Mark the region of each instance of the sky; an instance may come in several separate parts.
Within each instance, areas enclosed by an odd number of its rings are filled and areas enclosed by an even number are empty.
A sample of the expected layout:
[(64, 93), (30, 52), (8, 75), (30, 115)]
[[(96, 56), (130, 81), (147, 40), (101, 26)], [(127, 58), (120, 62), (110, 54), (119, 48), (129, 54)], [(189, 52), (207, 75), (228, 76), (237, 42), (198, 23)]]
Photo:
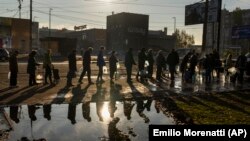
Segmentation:
[[(49, 12), (51, 7), (51, 28), (59, 29), (66, 28), (72, 30), (74, 26), (87, 25), (87, 29), (94, 28), (101, 28), (106, 29), (106, 17), (112, 13), (112, 12), (116, 13), (125, 12), (134, 13), (145, 14), (149, 15), (149, 30), (163, 30), (166, 26), (168, 29), (168, 35), (172, 34), (174, 30), (174, 19), (176, 19), (176, 28), (178, 29), (185, 30), (189, 34), (194, 35), (195, 39), (195, 44), (200, 45), (202, 41), (202, 24), (185, 26), (184, 23), (185, 17), (185, 5), (193, 4), (201, 0), (41, 0), (33, 0), (33, 21), (39, 22), (39, 27), (49, 27)], [(19, 4), (18, 0), (0, 0), (0, 17), (10, 17), (19, 18), (19, 12), (18, 8)], [(250, 0), (223, 0), (222, 7), (227, 9), (231, 11), (238, 7), (242, 9), (250, 9)], [(21, 14), (21, 18), (28, 19), (30, 14), (29, 11), (30, 0), (20, 0), (22, 5)]]

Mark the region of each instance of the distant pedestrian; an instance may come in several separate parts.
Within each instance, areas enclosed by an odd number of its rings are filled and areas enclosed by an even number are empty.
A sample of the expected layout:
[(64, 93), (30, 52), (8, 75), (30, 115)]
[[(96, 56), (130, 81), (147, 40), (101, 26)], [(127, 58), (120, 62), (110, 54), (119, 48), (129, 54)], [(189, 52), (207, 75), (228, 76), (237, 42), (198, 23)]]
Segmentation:
[(101, 47), (97, 58), (97, 65), (99, 69), (98, 75), (97, 78), (96, 82), (97, 80), (97, 84), (99, 82), (102, 82), (100, 83), (104, 82), (103, 77), (103, 67), (106, 65), (103, 54), (104, 48), (105, 47)]
[(91, 80), (91, 55), (93, 48), (91, 47), (89, 47), (88, 50), (86, 50), (83, 56), (83, 70), (80, 76), (78, 83), (82, 83), (82, 80), (85, 74), (87, 73), (88, 77), (88, 83), (90, 84), (94, 84)]
[(14, 51), (12, 55), (10, 56), (9, 61), (10, 78), (10, 86), (11, 88), (16, 87), (17, 87), (17, 81), (18, 65), (17, 59), (18, 53), (18, 51)]
[(153, 69), (154, 61), (154, 57), (152, 49), (150, 49), (148, 50), (147, 59), (149, 64), (147, 68), (148, 72), (148, 76), (151, 80), (153, 77), (152, 78), (153, 73)]
[(53, 70), (51, 55), (51, 49), (48, 49), (46, 53), (44, 54), (43, 67), (45, 70), (45, 78), (44, 76), (45, 81), (44, 83), (45, 85), (48, 84), (47, 78), (49, 77), (50, 84), (53, 84), (52, 79), (52, 68)]
[(36, 51), (32, 51), (29, 55), (27, 68), (27, 72), (29, 75), (29, 86), (37, 85), (38, 83), (36, 81), (36, 74), (35, 76), (36, 67), (40, 65), (39, 62), (38, 64), (35, 58), (35, 56), (37, 53)]
[(189, 81), (190, 79), (192, 83), (193, 82), (195, 81), (195, 74), (196, 76), (195, 71), (195, 67), (197, 66), (198, 62), (198, 57), (196, 53), (195, 54), (195, 50), (193, 50), (192, 56), (191, 56), (189, 61), (190, 65), (189, 70), (190, 68), (190, 76)]
[(185, 80), (185, 76), (184, 78), (186, 71), (187, 73), (188, 66), (187, 68), (187, 63), (188, 63), (190, 56), (191, 58), (192, 53), (190, 52), (186, 54), (183, 59), (180, 65), (180, 71), (182, 74), (182, 80)]
[(203, 63), (203, 67), (205, 70), (205, 81), (207, 84), (211, 82), (211, 74), (212, 68), (211, 70), (212, 66), (212, 62), (213, 63), (210, 55), (208, 54), (206, 54), (206, 58), (205, 58)]
[(241, 84), (243, 84), (243, 80), (244, 72), (246, 68), (246, 65), (247, 59), (243, 52), (241, 52), (241, 54), (237, 59), (235, 66), (236, 69), (237, 67), (238, 72), (236, 74), (236, 78), (238, 78), (238, 82)]
[(213, 55), (214, 63), (213, 61), (214, 65), (214, 70), (216, 71), (217, 81), (219, 81), (220, 77), (221, 68), (222, 62), (221, 64), (219, 52), (215, 49), (213, 51)]
[(117, 72), (117, 66), (118, 60), (116, 56), (115, 55), (115, 51), (112, 51), (111, 55), (109, 59), (109, 63), (110, 75), (110, 81), (112, 82), (113, 81), (115, 72)]
[(176, 71), (176, 65), (178, 65), (179, 61), (179, 56), (177, 52), (173, 49), (172, 48), (172, 52), (168, 55), (167, 60), (167, 64), (168, 64), (171, 77), (172, 82), (173, 81), (175, 77), (174, 75)]
[(159, 49), (156, 60), (157, 70), (156, 75), (156, 79), (158, 82), (162, 82), (162, 71), (166, 69), (166, 64), (165, 57), (163, 55), (162, 51), (160, 50)]
[[(142, 48), (138, 55), (138, 71), (136, 77), (137, 81), (144, 82), (145, 76), (146, 75), (142, 73), (144, 73), (145, 62), (147, 58), (146, 53), (146, 49), (144, 48)], [(140, 80), (139, 78), (140, 76)]]
[(232, 54), (228, 54), (228, 55), (225, 62), (225, 72), (226, 72), (225, 76), (227, 79), (229, 75), (229, 71), (228, 71), (232, 66), (233, 68), (233, 65)]
[(131, 48), (129, 48), (129, 49), (125, 56), (125, 65), (127, 73), (127, 82), (132, 82), (131, 76), (132, 72), (132, 66), (137, 64), (135, 63), (134, 59), (132, 50), (133, 52), (133, 49)]
[(73, 50), (68, 56), (69, 67), (69, 71), (67, 75), (67, 85), (68, 87), (73, 86), (72, 82), (72, 78), (76, 77), (75, 76), (76, 70), (77, 72), (76, 59), (76, 50)]

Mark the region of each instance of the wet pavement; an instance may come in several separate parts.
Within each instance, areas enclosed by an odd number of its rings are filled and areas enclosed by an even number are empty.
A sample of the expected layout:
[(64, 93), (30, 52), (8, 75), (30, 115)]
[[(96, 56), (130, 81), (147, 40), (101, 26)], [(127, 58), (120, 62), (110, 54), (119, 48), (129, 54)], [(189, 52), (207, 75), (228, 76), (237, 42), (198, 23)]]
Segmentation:
[(14, 130), (10, 132), (9, 141), (15, 141), (23, 137), (27, 137), (29, 139), (39, 139), (44, 138), (50, 141), (60, 140), (61, 141), (75, 140), (82, 141), (86, 139), (90, 141), (107, 140), (113, 138), (126, 138), (133, 141), (144, 140), (148, 140), (148, 124), (164, 124), (173, 125), (177, 123), (171, 118), (169, 113), (165, 112), (163, 101), (150, 99), (148, 100), (108, 102), (96, 102), (76, 104), (63, 104), (35, 105), (10, 106), (5, 108), (5, 110), (10, 116), (13, 122)]
[[(124, 69), (120, 69), (120, 78), (111, 83), (108, 74), (104, 75), (105, 82), (92, 85), (88, 85), (85, 77), (82, 84), (77, 83), (78, 77), (73, 80), (74, 87), (65, 87), (66, 81), (67, 64), (59, 64), (54, 65), (60, 70), (61, 79), (57, 85), (45, 85), (41, 84), (31, 87), (27, 87), (28, 77), (22, 68), (18, 78), (18, 88), (8, 88), (9, 81), (6, 76), (9, 71), (3, 67), (4, 65), (0, 64), (1, 69), (0, 74), (0, 108), (4, 109), (13, 123), (14, 130), (9, 133), (9, 140), (17, 140), (26, 137), (30, 139), (35, 139), (44, 138), (48, 140), (83, 140), (87, 138), (90, 140), (106, 140), (114, 138), (136, 140), (148, 140), (148, 124), (183, 124), (174, 117), (174, 114), (169, 111), (172, 107), (169, 97), (171, 95), (183, 95), (204, 94), (242, 90), (249, 90), (250, 83), (246, 81), (243, 85), (239, 84), (233, 84), (221, 74), (220, 81), (213, 80), (209, 85), (205, 84), (201, 75), (197, 74), (194, 83), (187, 83), (181, 80), (180, 74), (176, 75), (175, 81), (170, 81), (169, 77), (165, 77), (161, 83), (154, 80), (150, 80), (144, 83), (138, 83), (135, 78), (136, 71), (133, 72), (133, 83), (127, 83)], [(96, 78), (96, 67), (92, 67), (94, 68), (92, 80), (95, 82)], [(19, 66), (25, 68), (25, 64)]]

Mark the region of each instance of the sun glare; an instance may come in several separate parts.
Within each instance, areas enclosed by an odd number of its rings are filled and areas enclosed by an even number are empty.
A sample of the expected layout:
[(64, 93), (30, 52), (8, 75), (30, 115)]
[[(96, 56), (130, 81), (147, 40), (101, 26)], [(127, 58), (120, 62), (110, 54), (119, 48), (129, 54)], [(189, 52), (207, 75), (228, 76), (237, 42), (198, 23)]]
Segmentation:
[(108, 108), (108, 104), (106, 101), (103, 106), (101, 112), (101, 116), (102, 114), (103, 119), (109, 119), (110, 118), (110, 114)]

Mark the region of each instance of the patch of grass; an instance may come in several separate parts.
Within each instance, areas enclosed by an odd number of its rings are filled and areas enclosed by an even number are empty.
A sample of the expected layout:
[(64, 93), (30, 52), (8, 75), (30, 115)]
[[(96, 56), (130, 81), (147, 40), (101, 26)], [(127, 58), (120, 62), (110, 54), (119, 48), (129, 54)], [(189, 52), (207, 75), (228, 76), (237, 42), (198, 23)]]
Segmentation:
[(176, 104), (179, 109), (180, 109), (189, 115), (193, 121), (194, 124), (250, 124), (250, 92), (245, 91), (237, 92), (223, 93), (206, 95), (200, 94), (202, 95), (182, 96), (172, 96), (172, 98)]

